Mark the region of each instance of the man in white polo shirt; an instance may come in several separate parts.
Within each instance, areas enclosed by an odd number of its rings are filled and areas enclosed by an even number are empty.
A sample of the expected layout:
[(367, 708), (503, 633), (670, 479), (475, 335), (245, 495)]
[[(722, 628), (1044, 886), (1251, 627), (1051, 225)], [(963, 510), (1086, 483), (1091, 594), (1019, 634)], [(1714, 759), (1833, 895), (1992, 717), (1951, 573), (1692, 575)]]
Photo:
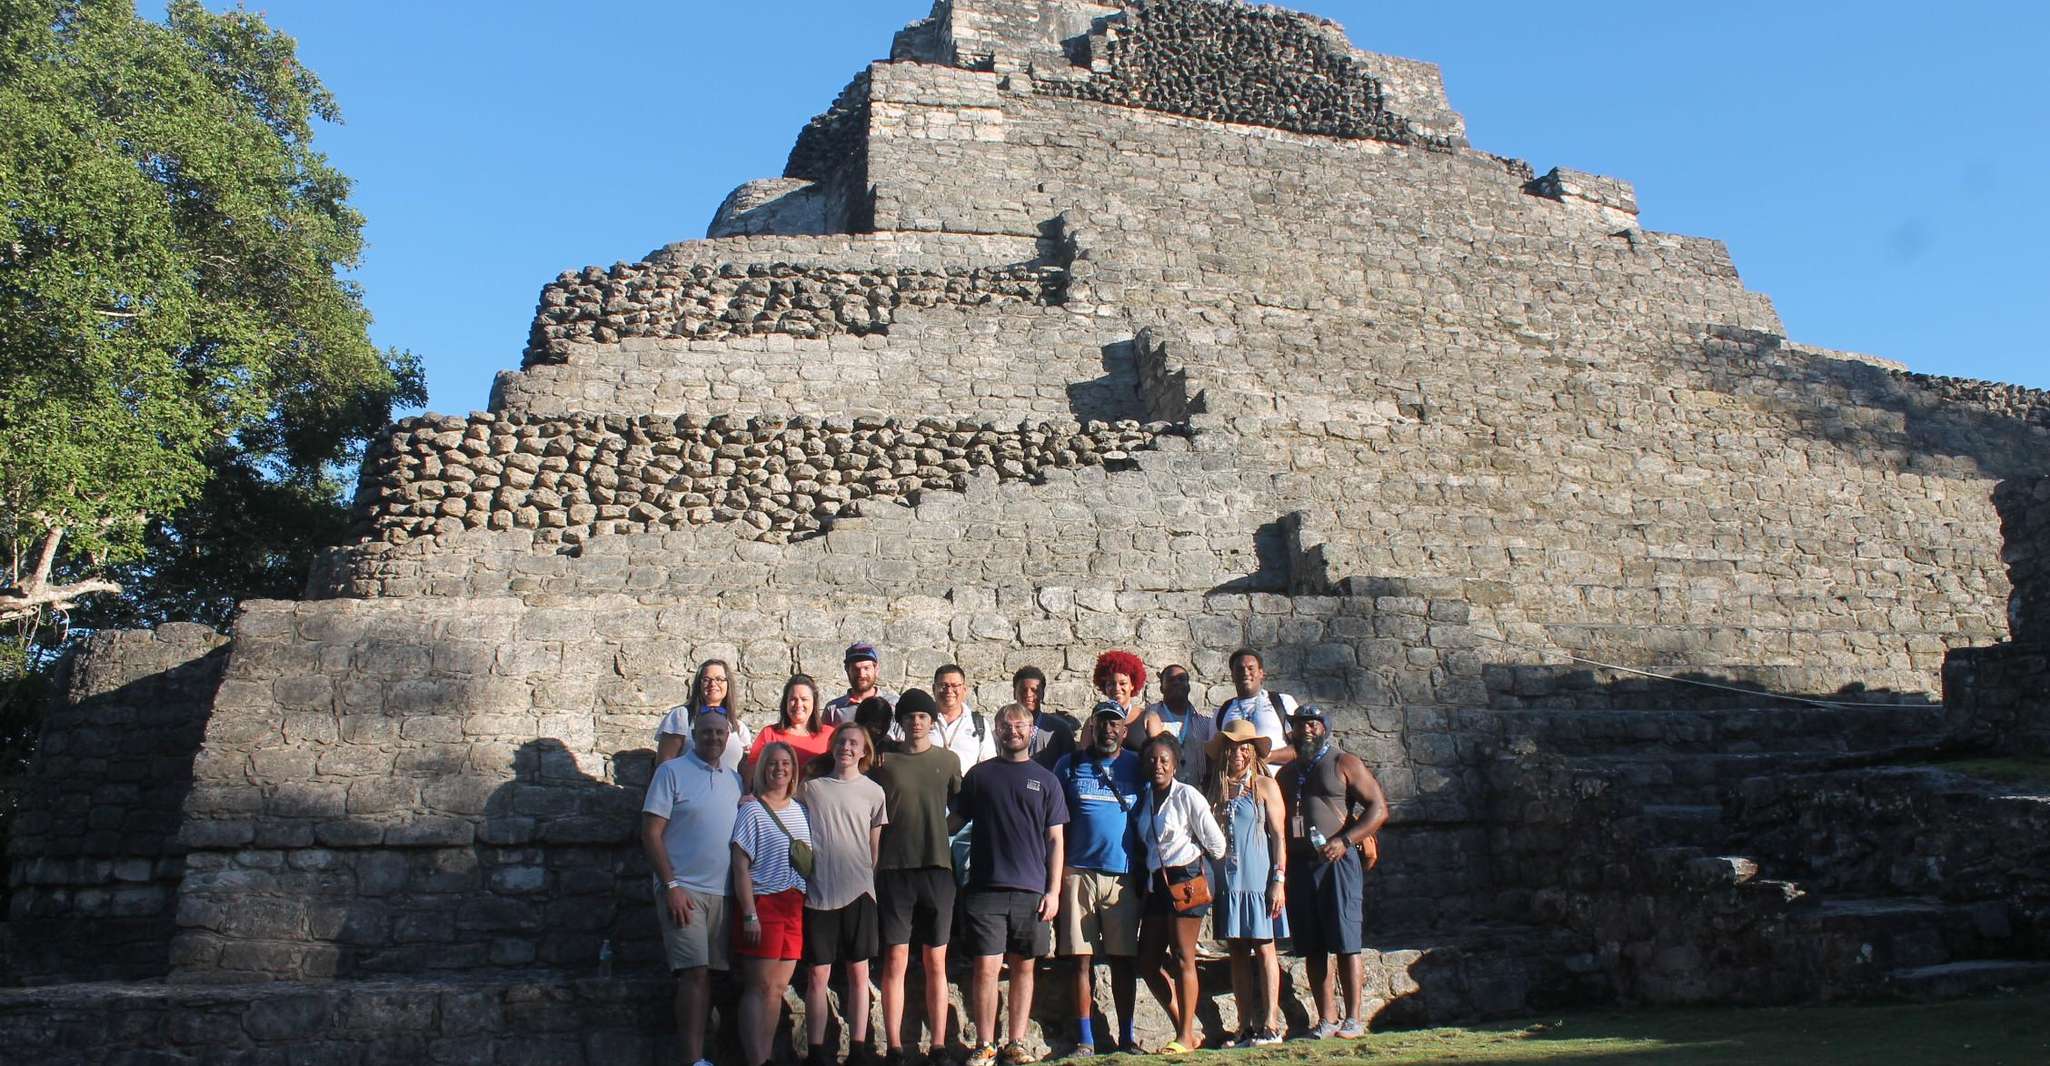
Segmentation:
[(995, 757), (997, 752), (989, 721), (966, 705), (968, 686), (963, 668), (950, 662), (935, 671), (933, 694), (938, 710), (932, 726), (933, 746), (950, 750), (959, 758), (963, 774), (982, 762)]
[(1261, 736), (1269, 739), (1270, 751), (1266, 761), (1269, 765), (1279, 766), (1293, 761), (1297, 755), (1289, 743), (1287, 720), (1297, 707), (1297, 700), (1285, 693), (1270, 693), (1264, 687), (1265, 674), (1263, 658), (1252, 648), (1240, 648), (1232, 653), (1229, 663), (1237, 696), (1220, 707), (1216, 720), (1216, 729), (1221, 732), (1230, 722), (1243, 719), (1250, 721)]
[(658, 767), (644, 799), (641, 838), (655, 874), (657, 912), (669, 968), (676, 979), (675, 1012), (685, 1061), (704, 1066), (703, 1047), (709, 1004), (709, 969), (729, 970), (729, 927), (726, 911), (731, 836), (742, 791), (738, 773), (718, 765), (729, 739), (729, 720), (722, 714), (700, 714), (692, 724), (692, 749)]

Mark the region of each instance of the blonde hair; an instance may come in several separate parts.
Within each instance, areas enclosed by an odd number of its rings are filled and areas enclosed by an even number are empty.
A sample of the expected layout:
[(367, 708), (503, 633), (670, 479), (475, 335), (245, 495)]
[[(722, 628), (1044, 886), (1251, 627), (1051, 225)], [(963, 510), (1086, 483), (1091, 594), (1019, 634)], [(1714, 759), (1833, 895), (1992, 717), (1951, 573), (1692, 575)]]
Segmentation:
[(790, 759), (792, 766), (791, 782), (783, 794), (785, 799), (793, 799), (802, 776), (802, 765), (793, 747), (784, 741), (774, 741), (765, 745), (755, 761), (751, 779), (751, 793), (759, 799), (766, 791), (766, 768), (773, 756), (779, 751)]
[(873, 738), (866, 727), (854, 721), (846, 721), (835, 727), (828, 742), (827, 755), (836, 767), (837, 761), (833, 754), (840, 736), (844, 733), (852, 732), (857, 734), (862, 738), (864, 752), (857, 764), (859, 773), (866, 774), (875, 764), (877, 753)]

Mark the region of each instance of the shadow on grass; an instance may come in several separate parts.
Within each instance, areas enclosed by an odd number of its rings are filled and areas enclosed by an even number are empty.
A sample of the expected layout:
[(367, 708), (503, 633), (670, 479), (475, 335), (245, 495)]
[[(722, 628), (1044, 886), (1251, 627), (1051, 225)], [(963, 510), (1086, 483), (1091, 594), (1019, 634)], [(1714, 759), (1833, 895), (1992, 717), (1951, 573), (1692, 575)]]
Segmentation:
[(1748, 1009), (1676, 1008), (1575, 1013), (1544, 1020), (1526, 1020), (1458, 1028), (1379, 1032), (1359, 1041), (1302, 1043), (1261, 1051), (1130, 1061), (1151, 1063), (1218, 1061), (1309, 1066), (1364, 1062), (1385, 1065), (1446, 1062), (1707, 1064), (1798, 1063), (1802, 1066), (1843, 1066), (1896, 1062), (2038, 1065), (2050, 1061), (2050, 992), (2036, 991), (1943, 1003)]

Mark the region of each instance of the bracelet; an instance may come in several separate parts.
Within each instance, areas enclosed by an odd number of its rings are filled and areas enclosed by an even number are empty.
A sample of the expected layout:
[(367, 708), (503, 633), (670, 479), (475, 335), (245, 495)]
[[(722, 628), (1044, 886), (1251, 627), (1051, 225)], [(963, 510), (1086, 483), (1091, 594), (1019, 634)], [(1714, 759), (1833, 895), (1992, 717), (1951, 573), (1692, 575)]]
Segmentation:
[(681, 879), (672, 879), (665, 882), (664, 887), (667, 889), (683, 889), (687, 887)]

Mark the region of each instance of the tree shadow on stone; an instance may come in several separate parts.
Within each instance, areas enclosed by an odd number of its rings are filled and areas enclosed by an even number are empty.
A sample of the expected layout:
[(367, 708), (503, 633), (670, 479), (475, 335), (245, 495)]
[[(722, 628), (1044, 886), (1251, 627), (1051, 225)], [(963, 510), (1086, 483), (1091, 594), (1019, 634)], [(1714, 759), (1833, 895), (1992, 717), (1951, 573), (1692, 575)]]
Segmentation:
[(12, 891), (0, 930), (10, 943), (0, 971), (8, 982), (161, 978), (170, 971), (177, 894), (188, 850), (180, 839), (183, 806), (193, 784), (193, 767), (228, 656), (225, 640), (201, 624), (170, 623), (153, 632), (102, 632), (60, 667), (55, 689), (61, 694), (47, 711), (34, 760), (18, 794), (5, 855)]
[(614, 756), (615, 784), (590, 775), (560, 740), (540, 737), (523, 744), (513, 759), (513, 778), (493, 791), (478, 826), (474, 855), (479, 895), (459, 910), (458, 928), (490, 939), (490, 962), (497, 965), (539, 965), (557, 970), (594, 971), (607, 961), (616, 969), (652, 969), (660, 953), (646, 863), (638, 845), (639, 808), (653, 760), (651, 751), (620, 752)]

